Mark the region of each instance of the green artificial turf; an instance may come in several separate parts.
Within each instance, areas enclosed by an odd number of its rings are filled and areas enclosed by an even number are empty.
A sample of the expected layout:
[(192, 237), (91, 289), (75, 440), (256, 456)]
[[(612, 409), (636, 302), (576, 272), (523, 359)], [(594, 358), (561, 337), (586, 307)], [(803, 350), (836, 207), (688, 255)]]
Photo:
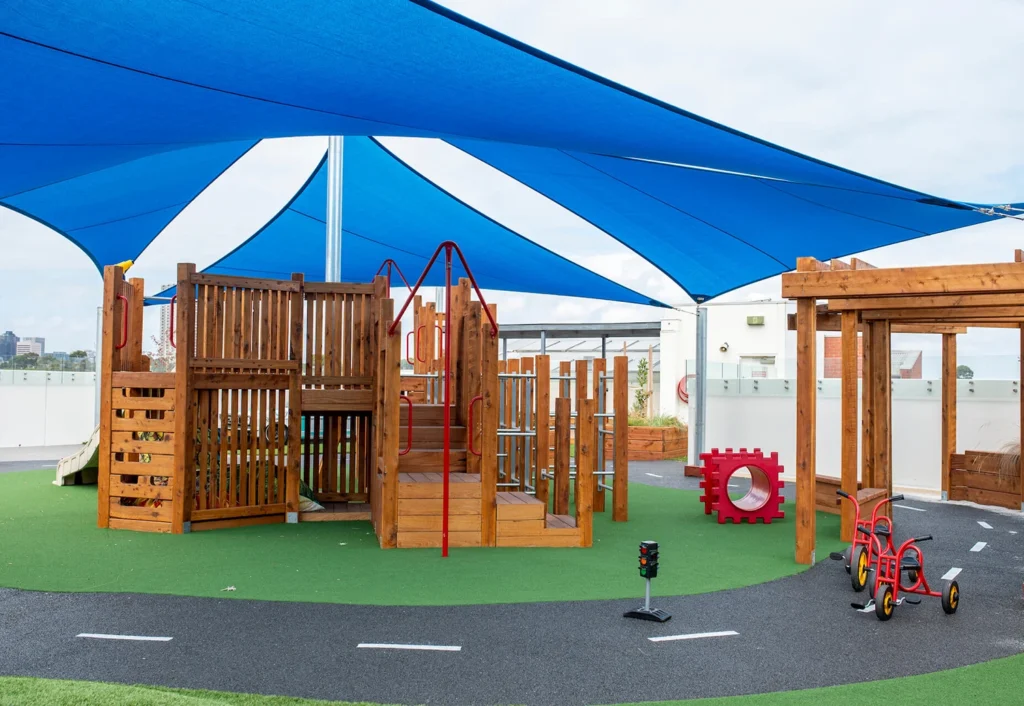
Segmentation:
[[(692, 704), (696, 706), (818, 706), (836, 704), (921, 706), (968, 701), (979, 704), (1018, 704), (1024, 702), (1020, 678), (1024, 671), (1024, 654), (961, 668), (909, 677), (805, 690), (688, 701), (650, 702), (632, 706), (667, 706)], [(342, 706), (343, 702), (333, 702), (274, 696), (266, 696), (140, 686), (129, 686), (92, 682), (0, 677), (0, 703), (13, 706), (193, 706)]]
[[(325, 522), (266, 525), (171, 536), (96, 528), (96, 486), (52, 486), (52, 471), (0, 473), (0, 586), (39, 590), (81, 592), (130, 592), (290, 601), (393, 605), (483, 604), (638, 597), (644, 590), (637, 569), (637, 542), (650, 539), (661, 542), (661, 571), (654, 588), (656, 595), (692, 594), (744, 586), (794, 574), (806, 568), (794, 563), (794, 507), (786, 505), (787, 518), (769, 525), (721, 525), (704, 514), (697, 492), (630, 484), (630, 521), (612, 524), (610, 511), (595, 514), (593, 549), (488, 548), (454, 549), (445, 561), (437, 549), (381, 550), (369, 522)], [(818, 556), (839, 548), (837, 516), (818, 514)]]

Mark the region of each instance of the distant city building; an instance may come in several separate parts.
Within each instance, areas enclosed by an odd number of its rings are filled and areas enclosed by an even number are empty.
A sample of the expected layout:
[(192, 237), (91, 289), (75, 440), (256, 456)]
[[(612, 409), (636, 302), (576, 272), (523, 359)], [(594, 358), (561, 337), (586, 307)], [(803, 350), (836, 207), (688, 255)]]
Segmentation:
[(51, 357), (58, 360), (67, 361), (71, 358), (68, 353), (63, 351), (55, 351), (48, 354)]
[(0, 335), (0, 360), (6, 360), (17, 354), (17, 347), (18, 337), (11, 331), (9, 330)]
[(26, 353), (34, 353), (41, 356), (45, 354), (45, 337), (24, 337), (17, 339), (17, 354), (20, 355)]
[(16, 355), (35, 354), (41, 357), (44, 353), (45, 349), (44, 339), (40, 338), (20, 338), (16, 345)]

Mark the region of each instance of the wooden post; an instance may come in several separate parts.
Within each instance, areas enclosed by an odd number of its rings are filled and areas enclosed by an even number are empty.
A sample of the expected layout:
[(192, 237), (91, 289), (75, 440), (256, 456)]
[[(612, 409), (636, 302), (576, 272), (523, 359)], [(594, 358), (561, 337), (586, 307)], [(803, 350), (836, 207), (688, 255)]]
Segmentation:
[(628, 356), (616, 356), (613, 363), (614, 387), (613, 395), (614, 419), (614, 466), (615, 474), (613, 478), (613, 522), (624, 522), (628, 520), (628, 415)]
[[(421, 326), (425, 326), (423, 333), (424, 340), (422, 344), (426, 360), (425, 367), (425, 372), (437, 372), (439, 369), (438, 360), (439, 356), (436, 324), (437, 320), (436, 307), (436, 303), (431, 302), (425, 305), (425, 314), (421, 322)], [(441, 403), (440, 396), (435, 402), (436, 403)]]
[(452, 286), (451, 299), (451, 363), (452, 369), (449, 374), (451, 382), (452, 399), (454, 406), (453, 423), (464, 425), (466, 418), (466, 404), (468, 400), (465, 396), (463, 373), (465, 367), (464, 346), (465, 329), (467, 309), (471, 298), (470, 281), (466, 278), (459, 278), (457, 285)]
[[(419, 360), (419, 350), (424, 344), (421, 340), (420, 327), (424, 324), (424, 309), (422, 303), (422, 295), (415, 295), (411, 306), (413, 313), (413, 323), (412, 336), (408, 339), (412, 346), (412, 350), (407, 352), (407, 359), (412, 357), (413, 363), (413, 372), (417, 374), (422, 374), (427, 372), (425, 364)], [(383, 298), (387, 298), (388, 294), (386, 292)]]
[(193, 374), (191, 364), (194, 354), (196, 316), (195, 303), (195, 288), (191, 281), (196, 269), (194, 264), (179, 264), (177, 272), (175, 333), (176, 337), (175, 388), (173, 392), (175, 396), (173, 490), (172, 515), (172, 533), (181, 533), (191, 526), (191, 514), (195, 493), (195, 454), (194, 449), (196, 434), (192, 416)]
[[(576, 380), (575, 395), (575, 405), (576, 418), (575, 431), (573, 435), (574, 447), (578, 463), (578, 456), (581, 445), (580, 440), (580, 430), (579, 419), (581, 415), (581, 401), (589, 398), (588, 373), (588, 361), (584, 360), (577, 360), (575, 364), (575, 376)], [(577, 473), (576, 481), (573, 485), (573, 492), (578, 501), (579, 486)]]
[(569, 505), (570, 441), (571, 412), (572, 402), (567, 398), (561, 397), (556, 399), (555, 408), (554, 470), (554, 487), (553, 514), (558, 515), (568, 514)]
[(536, 433), (536, 465), (537, 469), (536, 492), (536, 497), (547, 504), (549, 494), (549, 482), (542, 474), (550, 469), (550, 421), (551, 417), (550, 406), (550, 356), (545, 354), (536, 356), (536, 398), (537, 402)]
[(101, 348), (99, 365), (100, 385), (100, 435), (98, 459), (99, 464), (97, 486), (97, 527), (106, 529), (109, 525), (110, 498), (109, 493), (110, 474), (112, 459), (112, 400), (113, 396), (112, 381), (115, 354), (114, 315), (116, 298), (122, 276), (121, 268), (107, 265), (104, 269), (104, 282), (102, 308)]
[[(533, 437), (521, 437), (522, 441), (521, 468), (522, 468), (520, 490), (527, 491), (527, 485), (532, 485), (536, 489), (537, 480), (540, 475), (537, 464), (536, 450)], [(526, 431), (535, 430), (539, 421), (538, 417), (536, 387), (535, 380), (530, 383), (531, 395), (527, 397), (527, 379), (523, 378), (521, 382), (522, 428)], [(525, 357), (520, 360), (521, 373), (526, 374), (534, 373), (534, 357)], [(530, 464), (526, 465), (526, 450), (530, 450)], [(525, 421), (530, 417), (530, 425)]]
[(942, 412), (941, 431), (941, 491), (943, 500), (949, 500), (950, 484), (951, 456), (957, 452), (957, 378), (956, 374), (957, 360), (957, 341), (956, 334), (942, 334), (942, 347), (941, 408)]
[[(600, 377), (606, 373), (606, 360), (602, 358), (594, 358), (593, 367), (592, 397), (595, 402), (595, 411), (602, 409), (607, 412), (607, 395), (602, 395), (603, 383)], [(593, 446), (594, 472), (603, 471), (603, 464), (598, 461), (603, 458), (604, 436), (600, 431), (605, 428), (605, 418), (594, 417)], [(603, 488), (599, 487), (606, 477), (601, 475), (596, 475), (594, 483), (593, 508), (595, 512), (605, 512), (606, 496)], [(600, 396), (600, 404), (597, 404)]]
[(874, 364), (872, 327), (866, 323), (862, 327), (862, 364), (861, 387), (862, 402), (861, 419), (862, 440), (861, 449), (861, 482), (864, 488), (876, 488), (875, 480), (874, 425), (875, 414), (873, 388), (872, 384)]
[[(841, 420), (842, 428), (841, 451), (841, 489), (855, 498), (857, 494), (858, 474), (858, 358), (857, 353), (858, 331), (858, 313), (854, 311), (844, 311), (841, 316)], [(851, 542), (854, 534), (854, 509), (852, 503), (844, 500), (839, 502), (841, 507), (841, 526), (840, 537), (842, 542)]]
[(874, 400), (874, 418), (873, 429), (875, 438), (873, 443), (875, 456), (874, 469), (875, 487), (885, 489), (892, 495), (891, 450), (891, 391), (892, 387), (890, 355), (891, 343), (889, 322), (884, 320), (872, 323), (872, 350), (874, 358), (872, 369), (872, 384)]
[(148, 366), (143, 366), (143, 327), (144, 289), (144, 278), (132, 278), (129, 282), (132, 291), (132, 295), (129, 300), (129, 331), (128, 342), (131, 364), (130, 371), (148, 371)]
[(816, 300), (808, 298), (797, 300), (797, 398), (796, 443), (796, 563), (813, 565), (815, 561), (815, 542), (816, 520), (815, 512), (816, 438)]
[(576, 525), (579, 530), (581, 547), (591, 547), (593, 543), (593, 504), (595, 480), (594, 472), (595, 450), (593, 445), (595, 436), (594, 423), (596, 408), (596, 401), (591, 399), (581, 399), (577, 412), (577, 428), (579, 432), (579, 438), (577, 450), (577, 482), (578, 492), (576, 496)]
[[(463, 371), (464, 409), (466, 416), (467, 452), (471, 439), (473, 447), (481, 456), (471, 453), (467, 453), (467, 473), (480, 474), (480, 463), (482, 456), (479, 430), (482, 425), (483, 401), (473, 402), (476, 397), (481, 395), (482, 387), (482, 379), (481, 334), (490, 337), (490, 326), (488, 322), (486, 332), (482, 331), (481, 326), (483, 319), (481, 302), (473, 301), (468, 304), (463, 335)], [(471, 404), (473, 420), (472, 429), (468, 425)]]
[[(297, 522), (300, 501), (301, 449), (302, 445), (301, 434), (302, 413), (301, 408), (302, 381), (301, 366), (303, 339), (303, 307), (304, 301), (303, 286), (304, 278), (302, 274), (294, 273), (291, 279), (299, 284), (298, 292), (290, 293), (290, 318), (288, 359), (300, 363), (296, 369), (289, 371), (289, 391), (287, 417), (287, 438), (288, 450), (286, 462), (286, 502), (287, 522)], [(353, 458), (356, 452), (353, 448)]]
[(383, 481), (382, 485), (379, 541), (382, 548), (393, 548), (397, 546), (397, 518), (398, 466), (400, 395), (401, 325), (396, 326), (394, 333), (388, 337), (387, 330), (394, 318), (394, 301), (386, 298), (381, 304), (385, 351), (384, 370), (379, 373), (384, 376), (384, 418), (378, 422), (382, 427), (382, 438)]
[[(482, 456), (480, 466), (481, 500), (481, 546), (496, 546), (496, 510), (497, 475), (499, 382), (498, 375), (498, 336), (492, 334), (487, 318), (483, 316), (481, 336), (481, 392), (483, 399), (481, 403), (482, 427), (480, 448)], [(497, 321), (497, 306), (492, 304), (488, 306), (495, 321)]]

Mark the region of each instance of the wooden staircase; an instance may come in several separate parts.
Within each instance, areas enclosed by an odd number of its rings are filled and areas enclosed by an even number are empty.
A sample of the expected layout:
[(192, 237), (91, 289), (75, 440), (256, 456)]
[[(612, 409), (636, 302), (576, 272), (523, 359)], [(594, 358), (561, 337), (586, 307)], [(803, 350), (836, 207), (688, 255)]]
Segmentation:
[(497, 519), (496, 531), (497, 546), (514, 547), (581, 547), (581, 533), (577, 527), (575, 518), (569, 515), (555, 515), (547, 513), (546, 505), (534, 496), (523, 492), (499, 492), (496, 499)]

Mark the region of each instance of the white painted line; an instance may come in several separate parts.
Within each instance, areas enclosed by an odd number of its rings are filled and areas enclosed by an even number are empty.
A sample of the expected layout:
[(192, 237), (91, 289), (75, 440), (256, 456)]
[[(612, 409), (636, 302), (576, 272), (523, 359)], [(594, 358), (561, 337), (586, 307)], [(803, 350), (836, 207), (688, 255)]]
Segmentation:
[(721, 631), (719, 632), (712, 632), (688, 634), (667, 636), (649, 637), (649, 641), (655, 642), (672, 641), (697, 639), (714, 637), (733, 636), (740, 634), (734, 631)]
[(648, 476), (657, 478), (661, 479), (663, 476), (655, 474), (650, 473), (646, 473)]
[(735, 488), (739, 486), (735, 484), (734, 484), (728, 484), (729, 489), (730, 488)]
[(1016, 534), (1019, 532), (1015, 531), (1009, 531), (1010, 534)]
[(978, 542), (969, 550), (972, 552), (980, 552), (988, 544), (985, 542)]
[(103, 639), (114, 640), (147, 641), (166, 642), (171, 641), (173, 637), (149, 636), (126, 635), (106, 634), (99, 634), (83, 633), (76, 635), (76, 637), (83, 638)]
[(940, 577), (943, 580), (952, 580), (961, 573), (962, 569), (958, 567), (953, 567)]
[(871, 603), (863, 608), (857, 610), (858, 612), (867, 613), (871, 612), (875, 612), (875, 607), (873, 603)]
[(992, 529), (992, 527), (989, 523), (982, 521), (978, 521), (978, 524), (982, 527), (986, 529)]
[(926, 510), (919, 508), (894, 503), (894, 507), (915, 511), (926, 512)]
[(459, 652), (463, 648), (459, 646), (433, 645), (398, 644), (377, 643), (358, 643), (357, 648), (376, 649), (413, 650), (432, 651)]

